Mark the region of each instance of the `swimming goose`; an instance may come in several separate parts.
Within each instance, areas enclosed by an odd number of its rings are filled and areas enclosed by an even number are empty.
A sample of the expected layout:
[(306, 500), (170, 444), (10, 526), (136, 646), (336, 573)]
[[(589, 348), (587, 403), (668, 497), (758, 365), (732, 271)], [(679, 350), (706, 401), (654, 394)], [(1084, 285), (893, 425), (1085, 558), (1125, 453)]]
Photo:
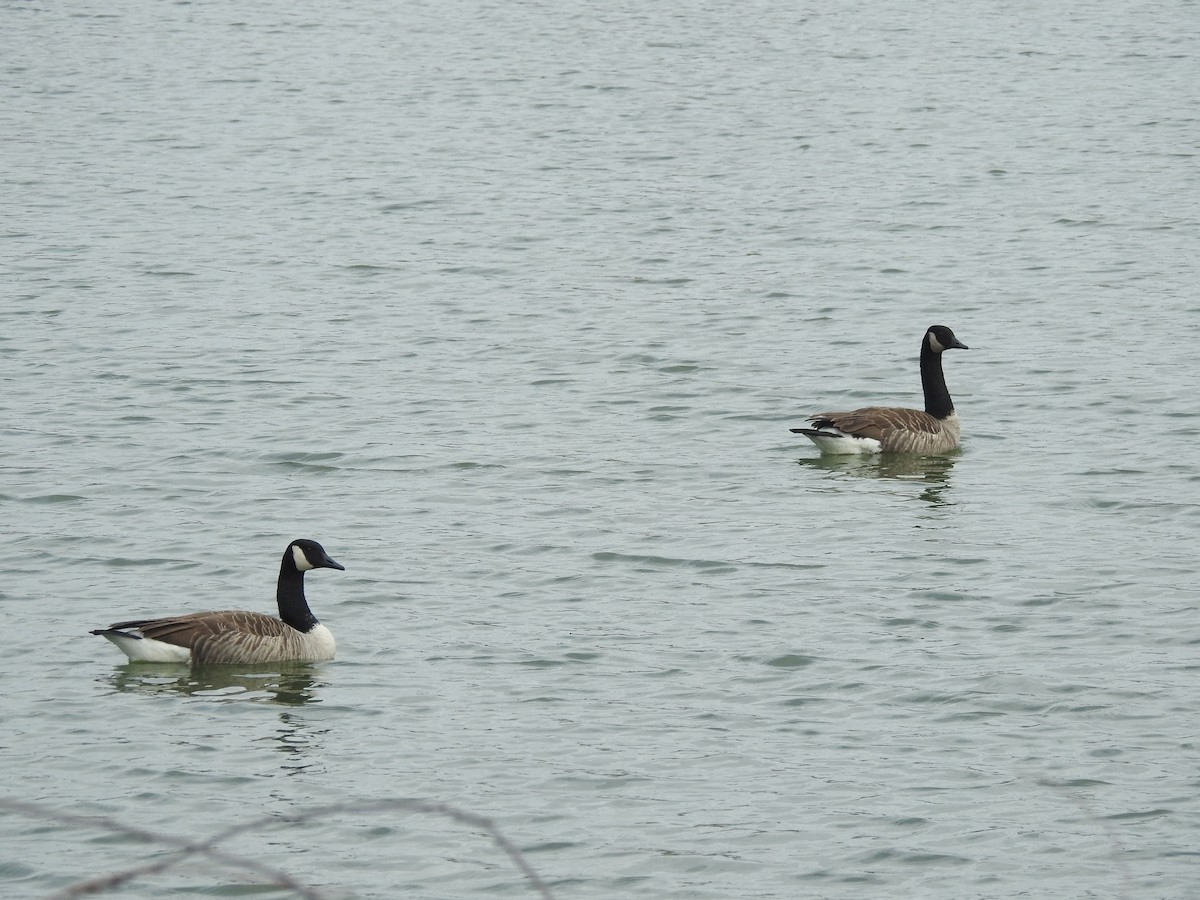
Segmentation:
[(942, 353), (949, 349), (968, 349), (947, 326), (933, 325), (925, 332), (920, 353), (920, 369), (926, 410), (889, 407), (867, 407), (848, 412), (822, 413), (810, 417), (811, 428), (791, 428), (792, 432), (806, 435), (826, 454), (878, 453), (883, 452), (901, 453), (940, 454), (955, 449), (959, 444), (960, 424), (945, 382), (942, 366)]
[(344, 569), (316, 541), (300, 539), (291, 542), (283, 554), (277, 586), (278, 618), (257, 612), (230, 610), (195, 613), (166, 618), (124, 621), (90, 633), (109, 639), (133, 661), (166, 662), (190, 662), (198, 664), (250, 664), (287, 661), (316, 661), (333, 659), (336, 643), (330, 631), (314, 617), (305, 598), (303, 583), (304, 572), (316, 568)]

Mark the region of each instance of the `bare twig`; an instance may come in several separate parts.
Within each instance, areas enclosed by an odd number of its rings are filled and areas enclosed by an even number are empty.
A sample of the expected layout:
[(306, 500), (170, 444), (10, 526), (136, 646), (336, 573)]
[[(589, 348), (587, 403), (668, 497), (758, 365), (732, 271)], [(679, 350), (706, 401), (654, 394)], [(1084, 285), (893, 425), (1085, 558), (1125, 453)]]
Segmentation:
[(216, 845), (240, 834), (282, 824), (304, 824), (335, 814), (399, 811), (441, 815), (461, 824), (479, 829), (489, 834), (495, 844), (503, 850), (544, 900), (554, 900), (551, 890), (520, 851), (490, 819), (443, 804), (401, 799), (346, 802), (310, 808), (299, 812), (265, 816), (232, 825), (202, 841), (195, 841), (133, 827), (107, 817), (91, 817), (56, 810), (34, 803), (0, 799), (0, 807), (28, 816), (48, 819), (82, 827), (102, 828), (145, 843), (162, 844), (175, 848), (176, 854), (153, 863), (89, 879), (70, 886), (52, 896), (66, 900), (111, 890), (138, 878), (163, 872), (194, 856), (202, 856), (222, 865), (253, 872), (279, 887), (292, 890), (308, 900), (325, 900), (325, 896), (315, 888), (300, 883), (284, 872), (251, 859), (226, 852)]

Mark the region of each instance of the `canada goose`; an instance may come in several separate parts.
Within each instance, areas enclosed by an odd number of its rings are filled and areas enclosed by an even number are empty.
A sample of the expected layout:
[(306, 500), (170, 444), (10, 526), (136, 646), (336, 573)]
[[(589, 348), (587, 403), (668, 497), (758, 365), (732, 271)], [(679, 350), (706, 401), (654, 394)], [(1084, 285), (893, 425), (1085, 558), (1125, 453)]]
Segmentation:
[(256, 612), (233, 610), (204, 612), (165, 618), (125, 621), (90, 632), (107, 638), (134, 661), (165, 662), (192, 662), (198, 664), (250, 664), (285, 661), (316, 661), (333, 659), (336, 643), (330, 631), (314, 617), (305, 598), (303, 583), (304, 571), (316, 568), (345, 569), (330, 557), (320, 544), (311, 540), (299, 539), (291, 542), (283, 554), (277, 586), (278, 618)]
[(925, 404), (925, 411), (893, 407), (867, 407), (848, 412), (820, 413), (809, 418), (812, 428), (791, 428), (792, 432), (806, 435), (826, 454), (878, 453), (883, 452), (933, 454), (945, 453), (959, 446), (960, 424), (945, 382), (941, 360), (943, 351), (950, 349), (968, 349), (947, 326), (934, 325), (927, 330), (921, 343), (920, 368)]

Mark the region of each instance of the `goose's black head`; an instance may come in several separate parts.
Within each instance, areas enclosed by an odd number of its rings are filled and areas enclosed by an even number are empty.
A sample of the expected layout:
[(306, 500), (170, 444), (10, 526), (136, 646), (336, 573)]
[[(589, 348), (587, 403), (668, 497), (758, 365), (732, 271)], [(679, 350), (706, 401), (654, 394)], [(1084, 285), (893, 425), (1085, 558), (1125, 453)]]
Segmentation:
[(940, 353), (948, 349), (969, 349), (965, 344), (958, 340), (950, 328), (943, 325), (934, 325), (927, 330), (925, 338), (925, 345), (931, 352)]
[(340, 570), (345, 570), (343, 566), (331, 558), (320, 544), (315, 541), (307, 539), (298, 539), (291, 542), (284, 556), (285, 566), (289, 559), (296, 570), (301, 573), (311, 569), (324, 567)]

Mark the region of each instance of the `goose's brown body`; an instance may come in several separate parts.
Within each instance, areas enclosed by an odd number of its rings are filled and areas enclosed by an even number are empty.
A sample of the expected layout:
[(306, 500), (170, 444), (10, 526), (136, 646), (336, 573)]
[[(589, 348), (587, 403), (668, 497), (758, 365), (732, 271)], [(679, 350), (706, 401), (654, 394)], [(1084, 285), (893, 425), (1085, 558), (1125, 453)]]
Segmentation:
[(302, 632), (273, 616), (250, 611), (225, 610), (148, 620), (133, 620), (114, 624), (108, 629), (94, 633), (137, 631), (143, 641), (155, 641), (190, 651), (190, 662), (197, 664), (248, 664), (285, 661), (320, 661), (333, 659), (336, 647), (331, 633), (319, 623), (307, 632)]
[(879, 444), (879, 452), (930, 454), (944, 453), (957, 448), (960, 439), (961, 427), (957, 414), (953, 413), (944, 419), (938, 419), (921, 410), (889, 407), (868, 407), (848, 412), (819, 414), (809, 418), (814, 430), (820, 431), (832, 428), (855, 438), (876, 440)]

